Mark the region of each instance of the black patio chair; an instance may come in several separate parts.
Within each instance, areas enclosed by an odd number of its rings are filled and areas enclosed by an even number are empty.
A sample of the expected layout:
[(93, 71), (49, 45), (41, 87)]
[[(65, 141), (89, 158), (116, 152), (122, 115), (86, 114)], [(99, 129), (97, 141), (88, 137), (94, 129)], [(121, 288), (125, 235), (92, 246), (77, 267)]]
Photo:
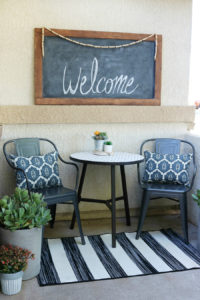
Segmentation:
[[(3, 152), (8, 163), (11, 168), (17, 170), (17, 179), (22, 181), (20, 188), (27, 188), (30, 194), (31, 191), (41, 193), (51, 212), (52, 219), (50, 222), (51, 229), (53, 227), (55, 219), (56, 211), (56, 204), (73, 204), (76, 216), (81, 238), (82, 244), (85, 244), (84, 236), (83, 235), (78, 205), (77, 196), (77, 192), (79, 172), (78, 166), (74, 163), (65, 161), (60, 155), (56, 146), (53, 142), (47, 139), (43, 138), (21, 138), (7, 141), (3, 146)], [(74, 167), (76, 172), (76, 181), (74, 189), (68, 188), (63, 186), (59, 176), (58, 170), (57, 159), (66, 165), (70, 165)], [(37, 166), (43, 165), (43, 163), (47, 166), (44, 170), (44, 177), (40, 180), (36, 179), (36, 183), (34, 187), (31, 180), (35, 178), (35, 174), (37, 174)], [(49, 145), (54, 152), (47, 153), (42, 156), (40, 151), (41, 141)], [(25, 164), (29, 164), (29, 171), (24, 167), (19, 166), (19, 164)], [(50, 165), (46, 164), (46, 159), (48, 163), (52, 164), (52, 170)], [(48, 181), (48, 183), (45, 187), (44, 180)], [(31, 175), (31, 179), (30, 178), (30, 172), (34, 172)], [(33, 162), (34, 168), (31, 170)], [(29, 157), (33, 156), (33, 160)]]
[[(188, 243), (188, 235), (187, 212), (187, 194), (191, 189), (193, 185), (196, 173), (195, 156), (195, 149), (193, 145), (189, 142), (184, 140), (160, 138), (161, 139), (151, 139), (145, 140), (142, 144), (140, 148), (140, 154), (144, 155), (145, 148), (150, 149), (148, 146), (153, 145), (153, 149), (152, 146), (150, 151), (155, 152), (155, 154), (149, 154), (150, 152), (146, 152), (146, 158), (148, 161), (148, 157), (154, 157), (156, 161), (156, 153), (157, 154), (158, 161), (166, 156), (173, 161), (173, 156), (176, 161), (177, 155), (185, 154), (184, 155), (183, 159), (188, 160), (188, 154), (191, 158), (191, 161), (185, 169), (189, 168), (188, 173), (188, 180), (188, 184), (184, 185), (184, 181), (187, 177), (185, 177), (185, 173), (181, 173), (182, 164), (175, 165), (178, 173), (179, 169), (182, 176), (183, 181), (176, 183), (173, 181), (177, 181), (172, 171), (169, 175), (169, 182), (163, 182), (162, 180), (159, 182), (161, 176), (159, 172), (153, 173), (157, 171), (154, 168), (154, 161), (149, 160), (149, 164), (148, 168), (153, 169), (148, 174), (148, 171), (142, 179), (141, 176), (141, 166), (138, 165), (138, 180), (141, 187), (143, 191), (141, 208), (137, 231), (136, 238), (137, 240), (139, 238), (141, 233), (144, 221), (150, 200), (162, 198), (167, 198), (176, 201), (180, 202), (180, 208), (182, 228), (184, 236), (185, 242)], [(167, 161), (163, 166), (166, 171)], [(150, 177), (154, 175), (154, 180)], [(151, 178), (150, 181), (145, 180)], [(159, 158), (159, 153), (161, 156)]]

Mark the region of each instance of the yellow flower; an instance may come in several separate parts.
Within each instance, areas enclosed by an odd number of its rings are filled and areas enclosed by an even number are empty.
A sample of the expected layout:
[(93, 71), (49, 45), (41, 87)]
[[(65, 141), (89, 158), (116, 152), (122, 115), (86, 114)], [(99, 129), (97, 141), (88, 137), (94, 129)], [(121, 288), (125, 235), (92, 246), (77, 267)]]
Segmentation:
[(101, 133), (99, 131), (95, 131), (94, 133), (95, 135), (99, 135)]

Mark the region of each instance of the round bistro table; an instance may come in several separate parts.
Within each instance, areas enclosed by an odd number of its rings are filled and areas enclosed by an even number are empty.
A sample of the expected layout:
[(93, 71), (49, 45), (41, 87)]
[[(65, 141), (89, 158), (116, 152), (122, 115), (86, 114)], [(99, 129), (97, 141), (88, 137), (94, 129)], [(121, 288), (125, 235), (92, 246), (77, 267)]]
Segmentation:
[[(126, 182), (125, 170), (124, 166), (127, 165), (138, 164), (144, 160), (144, 157), (138, 154), (131, 153), (125, 152), (116, 152), (111, 155), (96, 155), (92, 152), (77, 152), (79, 153), (74, 153), (70, 155), (70, 159), (76, 162), (82, 163), (83, 165), (79, 186), (78, 191), (78, 201), (100, 203), (106, 204), (111, 211), (112, 219), (112, 247), (116, 247), (116, 209), (115, 202), (119, 200), (124, 200), (125, 209), (126, 217), (126, 224), (130, 226), (130, 214), (129, 209), (127, 189)], [(111, 168), (111, 199), (107, 200), (103, 200), (87, 198), (82, 198), (81, 195), (85, 177), (87, 166), (88, 164), (105, 165), (109, 165)], [(123, 195), (119, 197), (116, 197), (115, 190), (115, 166), (120, 166)], [(70, 228), (74, 228), (75, 219), (75, 215), (74, 213), (72, 219)]]

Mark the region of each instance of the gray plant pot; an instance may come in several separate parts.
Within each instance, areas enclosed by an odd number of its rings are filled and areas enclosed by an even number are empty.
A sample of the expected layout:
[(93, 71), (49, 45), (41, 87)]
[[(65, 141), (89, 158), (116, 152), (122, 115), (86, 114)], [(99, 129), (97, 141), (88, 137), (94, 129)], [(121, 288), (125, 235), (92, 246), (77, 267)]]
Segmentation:
[(94, 140), (95, 147), (95, 151), (103, 151), (103, 148), (105, 140)]
[(23, 280), (27, 280), (32, 278), (38, 275), (40, 271), (41, 252), (42, 238), (42, 228), (23, 229), (21, 230), (11, 231), (0, 227), (0, 244), (3, 245), (9, 244), (17, 246), (28, 249), (30, 251), (34, 254), (35, 254), (35, 259), (33, 260), (30, 259), (28, 262), (28, 266), (26, 270), (24, 271)]
[(197, 236), (197, 248), (200, 252), (200, 210), (199, 208), (198, 217), (198, 221)]

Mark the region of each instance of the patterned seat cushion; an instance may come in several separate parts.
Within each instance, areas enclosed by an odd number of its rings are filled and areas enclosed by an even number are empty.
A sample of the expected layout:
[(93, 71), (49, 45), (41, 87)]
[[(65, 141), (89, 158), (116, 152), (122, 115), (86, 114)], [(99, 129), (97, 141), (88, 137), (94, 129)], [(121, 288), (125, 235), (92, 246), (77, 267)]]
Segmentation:
[(153, 153), (149, 151), (145, 151), (144, 154), (146, 164), (145, 169), (143, 180), (145, 182), (154, 182), (171, 183), (182, 184), (189, 187), (189, 178), (188, 171), (190, 162), (192, 158), (192, 154), (163, 154)]
[[(58, 186), (62, 185), (61, 179), (59, 178), (58, 157), (58, 152), (52, 152), (46, 154), (42, 156), (34, 156), (26, 157), (10, 155), (10, 158), (14, 166), (20, 168), (24, 170), (29, 182), (29, 187), (32, 189), (38, 189), (46, 187)], [(27, 188), (26, 181), (25, 177), (22, 171), (17, 171), (16, 181), (18, 188)]]

